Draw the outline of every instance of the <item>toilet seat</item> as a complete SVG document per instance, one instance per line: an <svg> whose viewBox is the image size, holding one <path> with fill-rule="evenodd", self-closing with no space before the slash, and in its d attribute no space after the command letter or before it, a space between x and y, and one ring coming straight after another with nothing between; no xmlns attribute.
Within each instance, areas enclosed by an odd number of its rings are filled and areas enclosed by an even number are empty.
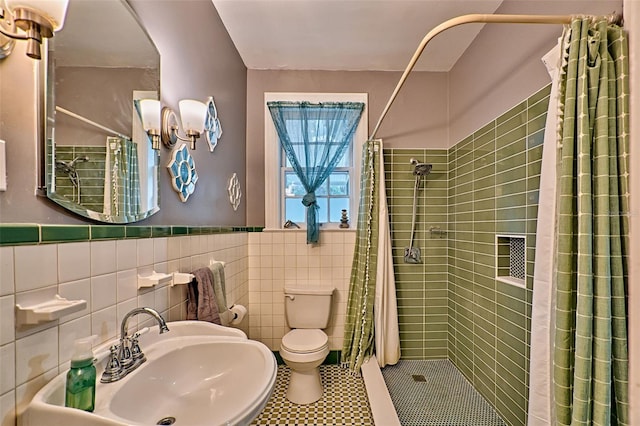
<svg viewBox="0 0 640 426"><path fill-rule="evenodd" d="M293 329L282 338L281 348L291 353L302 354L307 354L322 351L326 348L328 348L328 337L321 329Z"/></svg>

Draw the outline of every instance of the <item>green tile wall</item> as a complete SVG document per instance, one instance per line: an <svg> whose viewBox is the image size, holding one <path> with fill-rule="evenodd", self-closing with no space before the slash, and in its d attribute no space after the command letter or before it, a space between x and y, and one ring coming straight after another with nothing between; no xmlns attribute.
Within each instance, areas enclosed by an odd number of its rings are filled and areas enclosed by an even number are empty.
<svg viewBox="0 0 640 426"><path fill-rule="evenodd" d="M86 156L90 161L76 163L76 168L80 183L80 203L87 208L97 212L102 212L104 205L104 188L105 170L106 148L102 146L56 146L56 159L69 162L76 158ZM66 173L60 169L56 168L55 178L56 188L56 193L63 196L73 202L78 202L78 188L74 186Z"/></svg>
<svg viewBox="0 0 640 426"><path fill-rule="evenodd" d="M449 358L485 398L490 402L509 425L525 425L527 406L531 304L539 182L544 128L550 87L546 87L447 150L417 149L386 149L384 153L398 303L402 357L408 359ZM496 234L526 235L527 253L526 289L496 281ZM418 200L418 215L414 245L422 249L422 264L412 265L403 263L404 248L409 244L414 180L410 158L433 164L433 171L422 181ZM446 232L442 234L429 232L430 227L439 227Z"/></svg>
<svg viewBox="0 0 640 426"><path fill-rule="evenodd" d="M388 149L384 151L387 191L388 197L399 316L402 359L415 359L446 358L448 345L447 242L446 233L431 233L429 228L447 229L447 150L422 150ZM421 162L431 163L433 167L429 175L422 179L419 191L416 230L414 237L414 246L421 249L422 264L407 264L403 263L404 251L410 242L413 194L415 180L412 172L414 168L409 162L412 157Z"/></svg>
<svg viewBox="0 0 640 426"><path fill-rule="evenodd" d="M455 145L449 151L448 222L448 289L449 301L448 356L506 421L509 425L525 425L527 406L531 303L539 181L543 135L550 88L546 87ZM526 289L495 280L496 255L495 234L517 234L526 236L527 252L527 266Z"/></svg>

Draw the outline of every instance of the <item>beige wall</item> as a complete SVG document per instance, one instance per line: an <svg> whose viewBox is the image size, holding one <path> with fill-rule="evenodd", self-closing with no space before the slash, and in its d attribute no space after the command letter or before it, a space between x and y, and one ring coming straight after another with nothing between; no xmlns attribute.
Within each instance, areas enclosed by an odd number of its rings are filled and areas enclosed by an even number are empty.
<svg viewBox="0 0 640 426"><path fill-rule="evenodd" d="M160 212L140 224L229 225L245 225L245 199L235 213L228 200L227 191L228 180L235 171L245 189L246 69L215 9L210 0L167 0L160 2L137 0L129 0L161 53L161 103L177 110L179 100L185 98L206 100L208 96L214 96L224 131L214 154L208 152L204 139L200 139L198 148L193 154L199 176L195 192L186 204L181 202L171 186L168 172L164 166L170 161L170 151L162 147L160 167ZM36 68L39 64L25 56L25 43L18 43L13 54L0 62L0 139L7 140L8 174L8 191L0 193L0 222L83 223L83 219L66 212L47 200L35 197L37 129L36 110Z"/></svg>
<svg viewBox="0 0 640 426"><path fill-rule="evenodd" d="M550 82L546 69L540 58L556 45L558 37L563 33L560 25L487 24L449 73L449 112L450 146L454 144L531 95ZM561 2L545 0L506 0L495 13L500 14L608 14L614 11L622 12L622 0L588 1L569 1Z"/></svg>
<svg viewBox="0 0 640 426"><path fill-rule="evenodd" d="M368 93L369 133L373 129L381 112L396 84L400 76L399 72L354 72L332 71L281 71L249 70L247 78L247 226L264 226L264 92L339 92ZM386 147L391 148L419 147L424 148L446 148L448 140L447 127L447 73L413 73L387 116L377 136L383 139Z"/></svg>
<svg viewBox="0 0 640 426"><path fill-rule="evenodd" d="M133 112L132 94L134 90L159 92L159 70L141 68L93 67L55 67L55 84L56 104L73 112L81 111L84 117L99 123L125 135L131 136ZM56 113L55 134L56 146L69 146L80 145L105 146L105 132L66 115ZM119 110L119 114L112 113Z"/></svg>
<svg viewBox="0 0 640 426"><path fill-rule="evenodd" d="M640 150L640 41L640 3L636 0L624 0L624 7L625 25L629 34L630 46L630 90L632 94L630 104L631 119L630 123L631 133L631 144L630 151L632 158L636 157ZM640 425L640 309L629 309L629 343L630 377L631 425ZM630 275L629 283L637 283L640 272L640 238L638 237L640 226L640 174L637 167L631 167L630 172L630 187L631 193L636 195L631 197L631 217L630 221L631 233L631 244L629 260ZM629 307L640 307L640 287L636 285L629 285Z"/></svg>

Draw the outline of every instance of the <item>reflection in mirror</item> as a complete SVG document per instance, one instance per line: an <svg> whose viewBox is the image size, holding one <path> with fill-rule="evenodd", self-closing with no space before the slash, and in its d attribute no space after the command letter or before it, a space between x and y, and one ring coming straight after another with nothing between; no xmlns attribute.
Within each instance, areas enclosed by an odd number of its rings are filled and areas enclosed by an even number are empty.
<svg viewBox="0 0 640 426"><path fill-rule="evenodd" d="M158 152L152 149L150 140L142 125L139 101L143 99L159 99L160 73L160 58L155 46L133 12L124 0L70 0L65 26L48 45L46 88L46 159L47 197L77 214L102 222L127 223L143 219L158 211Z"/></svg>

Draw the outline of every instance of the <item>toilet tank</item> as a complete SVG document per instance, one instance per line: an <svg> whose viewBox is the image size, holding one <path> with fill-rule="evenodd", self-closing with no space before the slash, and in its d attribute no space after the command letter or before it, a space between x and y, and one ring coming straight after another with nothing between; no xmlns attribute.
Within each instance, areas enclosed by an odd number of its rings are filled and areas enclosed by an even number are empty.
<svg viewBox="0 0 640 426"><path fill-rule="evenodd" d="M327 327L330 317L332 296L335 288L311 287L287 287L284 292L285 296L285 313L289 327L296 329L323 329Z"/></svg>

